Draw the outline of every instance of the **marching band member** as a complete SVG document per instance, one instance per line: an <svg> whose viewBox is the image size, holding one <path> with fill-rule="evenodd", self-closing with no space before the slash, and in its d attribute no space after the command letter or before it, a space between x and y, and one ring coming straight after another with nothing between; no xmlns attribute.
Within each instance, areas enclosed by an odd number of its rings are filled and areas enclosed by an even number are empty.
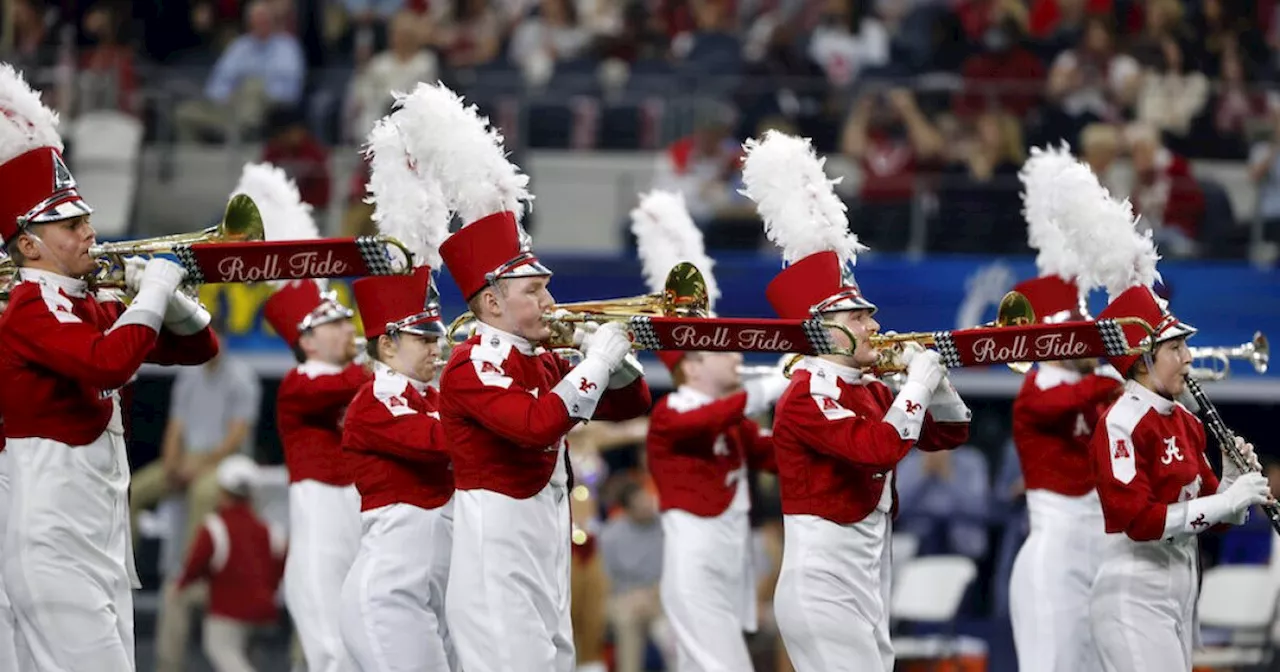
<svg viewBox="0 0 1280 672"><path fill-rule="evenodd" d="M3 572L0 570L0 669L10 669L17 670L17 655L15 645L15 622L13 612L3 580ZM0 417L0 530L8 518L10 495L9 454L4 451L3 417ZM0 317L8 306L8 288L0 289ZM0 534L0 557L3 557L3 534ZM0 252L0 260L7 256Z"/></svg>
<svg viewBox="0 0 1280 672"><path fill-rule="evenodd" d="M57 120L11 66L0 66L0 183L0 238L21 274L0 323L0 397L12 489L2 570L16 620L19 669L120 671L135 670L132 589L138 586L130 540L127 494L130 478L119 395L145 361L163 364L200 364L217 354L219 342L209 329L210 315L197 303L176 290L185 276L182 267L163 259L127 263L124 280L135 296L127 310L116 293L92 293L84 279L98 269L88 252L95 240L91 214L61 156L62 143L56 131Z"/></svg>
<svg viewBox="0 0 1280 672"><path fill-rule="evenodd" d="M915 445L925 450L952 449L967 439L970 411L950 384L937 352L906 349L907 377L896 399L884 384L863 373L878 361L878 353L865 339L880 329L872 316L877 307L865 298L846 268L863 248L849 230L843 207L807 141L769 130L762 141L748 140L744 171L745 193L757 203L769 237L782 248L787 267L767 285L767 299L781 319L805 319L818 316L846 327L858 340L852 355L806 356L794 369L790 386L777 404L773 433L786 541L775 598L776 622L797 672L893 670L894 654L889 636L890 532L896 501L893 480L895 464ZM842 331L832 329L832 339L847 349L851 344Z"/></svg>
<svg viewBox="0 0 1280 672"><path fill-rule="evenodd" d="M207 580L209 597L208 612L203 625L203 651L216 672L253 672L248 653L255 629L273 624L278 619L276 597L284 570L286 551L284 533L269 527L253 509L252 492L257 481L258 467L249 456L234 454L221 461L215 471L220 491L217 511L209 515L194 538L181 576L166 588L174 593L166 602L177 603L181 592L200 580Z"/></svg>
<svg viewBox="0 0 1280 672"><path fill-rule="evenodd" d="M748 670L753 666L743 633L756 631L756 582L751 560L753 553L749 519L748 467L774 469L771 437L748 417L767 411L787 387L788 381L781 375L753 378L744 385L738 370L743 358L739 353L659 351L658 356L671 371L677 389L657 402L651 412L647 446L648 467L658 491L664 538L661 602L676 639L676 668L683 671ZM702 235L690 217L679 194L657 191L646 194L631 215L639 253L651 291L662 291L668 270L681 261L695 263L707 281L710 302L719 297L711 270L713 262L703 251ZM622 641L616 642L619 672L639 672L642 668L645 641Z"/></svg>
<svg viewBox="0 0 1280 672"><path fill-rule="evenodd" d="M454 545L448 589L447 617L462 667L469 672L573 671L575 660L570 614L570 521L568 495L571 485L565 436L580 420L624 420L646 413L652 401L640 367L626 363L632 344L618 323L604 325L584 340L585 359L575 367L539 346L553 335L543 316L555 307L547 285L552 272L538 260L515 214L528 199L527 178L505 159L498 134L445 87L422 84L402 102L400 113L419 122L402 129L416 140L408 144L419 169L429 169L466 225L443 242L440 253L478 322L477 333L455 348L441 378L441 416L454 469Z"/></svg>
<svg viewBox="0 0 1280 672"><path fill-rule="evenodd" d="M440 266L439 254L418 229L431 227L442 240L447 234L450 214L436 183L418 180L405 159L405 151L394 122L384 117L370 133L371 175L369 184L379 231L411 245L417 269L410 275L373 276L355 281L353 289L365 328L375 378L362 387L348 408L343 433L343 450L361 497L363 529L360 550L342 588L341 631L346 646L363 672L458 670L456 658L445 620L445 599L452 543L452 504L454 481L438 410L438 391L428 383L435 378L441 339L446 336L430 266Z"/></svg>
<svg viewBox="0 0 1280 672"><path fill-rule="evenodd" d="M290 551L286 564L284 582L286 605L295 624L309 671L318 672L344 672L355 666L343 643L339 622L341 587L360 547L360 498L341 453L342 417L353 396L372 376L357 360L353 312L338 301L334 292L322 292L319 280L295 280L282 285L263 306L264 318L293 350L299 366L285 374L277 394L277 421L289 476L289 525ZM264 164L252 179L248 165L241 189L258 203L265 221L288 230L290 234L267 232L271 240L307 239L318 236L308 205L301 202L295 185L279 169Z"/></svg>
<svg viewBox="0 0 1280 672"><path fill-rule="evenodd" d="M1255 470L1246 474L1226 459L1221 481L1210 466L1205 451L1205 430L1200 420L1175 400L1182 393L1192 358L1185 341L1197 330L1178 319L1154 294L1149 285L1156 279L1156 253L1149 234L1138 234L1129 202L1113 203L1114 216L1096 218L1100 226L1109 222L1113 228L1091 236L1092 247L1080 251L1099 265L1091 272L1098 285L1106 286L1113 300L1098 318L1142 318L1154 331L1154 339L1135 325L1124 326L1124 337L1131 348L1154 341L1154 350L1146 354L1109 357L1110 363L1127 379L1122 396L1104 413L1092 441L1092 459L1107 532L1101 565L1094 582L1090 606L1092 632L1106 671L1192 670L1192 648L1199 632L1194 616L1199 582L1197 534L1220 524L1243 524L1250 506L1271 499L1267 479ZM1257 469L1253 446L1238 439L1237 445Z"/></svg>
<svg viewBox="0 0 1280 672"><path fill-rule="evenodd" d="M1109 366L1099 368L1095 359L1040 363L1026 377L1013 405L1013 437L1024 479L1031 531L1014 561L1010 583L1010 613L1020 670L1028 672L1090 672L1102 668L1090 630L1089 601L1105 538L1103 516L1092 473L1090 443L1100 414L1122 391L1120 376ZM1050 323L1087 319L1080 289L1071 279L1085 260L1069 253L1079 231L1068 223L1093 215L1088 206L1103 199L1092 171L1062 149L1035 150L1022 171L1029 241L1036 249L1040 276L1013 287L1030 301L1039 322Z"/></svg>

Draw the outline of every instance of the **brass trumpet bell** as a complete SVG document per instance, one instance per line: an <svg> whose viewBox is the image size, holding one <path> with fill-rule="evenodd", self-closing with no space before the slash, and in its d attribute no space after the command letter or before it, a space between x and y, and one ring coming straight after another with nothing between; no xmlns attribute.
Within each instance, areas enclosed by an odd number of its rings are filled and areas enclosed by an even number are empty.
<svg viewBox="0 0 1280 672"><path fill-rule="evenodd" d="M1269 342L1265 335L1256 331L1251 341L1236 347L1193 347L1189 348L1193 358L1193 364L1189 374L1193 379L1207 381L1219 381L1230 377L1231 360L1241 360L1248 361L1256 373L1263 374L1269 369Z"/></svg>

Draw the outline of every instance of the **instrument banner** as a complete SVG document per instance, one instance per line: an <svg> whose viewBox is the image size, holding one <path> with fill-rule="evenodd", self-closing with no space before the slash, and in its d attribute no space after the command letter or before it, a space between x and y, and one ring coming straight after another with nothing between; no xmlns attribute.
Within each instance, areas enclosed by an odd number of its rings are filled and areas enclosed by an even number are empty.
<svg viewBox="0 0 1280 672"><path fill-rule="evenodd" d="M329 238L293 241L264 241L225 243L206 243L176 246L173 254L187 270L189 280L199 283L248 283L275 280L318 278L333 278L374 275L391 275L405 272L408 265L393 258L387 245L373 236L356 238Z"/></svg>
<svg viewBox="0 0 1280 672"><path fill-rule="evenodd" d="M1128 350L1128 344L1121 325L1114 320L1097 320L1001 327L982 327L934 333L936 347L946 365L951 368L1020 362L1054 361L1122 355Z"/></svg>
<svg viewBox="0 0 1280 672"><path fill-rule="evenodd" d="M629 321L637 344L647 350L827 354L835 351L835 344L826 327L818 319L796 320L745 318L697 318L638 316Z"/></svg>

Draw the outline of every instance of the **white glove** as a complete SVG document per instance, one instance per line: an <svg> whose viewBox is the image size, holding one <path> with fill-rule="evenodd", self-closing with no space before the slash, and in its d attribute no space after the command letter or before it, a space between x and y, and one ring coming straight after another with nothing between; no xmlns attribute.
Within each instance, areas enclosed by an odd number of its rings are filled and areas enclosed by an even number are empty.
<svg viewBox="0 0 1280 672"><path fill-rule="evenodd" d="M629 352L624 358L621 366L610 375L608 386L609 389L620 389L629 386L637 379L644 376L644 370L643 366L633 353Z"/></svg>
<svg viewBox="0 0 1280 672"><path fill-rule="evenodd" d="M1224 455L1223 464L1223 477L1217 492L1222 493L1242 475L1248 471L1261 472L1262 469L1252 444L1246 442L1241 436L1235 436L1235 450L1244 457L1246 464L1246 470L1242 471L1236 464L1234 460Z"/></svg>
<svg viewBox="0 0 1280 672"><path fill-rule="evenodd" d="M203 305L182 291L176 291L170 296L166 309L163 322L166 329L177 335L184 336L196 334L208 326L211 321L211 315Z"/></svg>
<svg viewBox="0 0 1280 672"><path fill-rule="evenodd" d="M135 256L124 258L124 274L126 289L130 295L136 295L140 288L141 279L147 264L147 260L141 257Z"/></svg>
<svg viewBox="0 0 1280 672"><path fill-rule="evenodd" d="M948 376L944 376L933 391L929 406L929 411L935 420L941 422L967 422L971 419L972 415L970 410L960 396Z"/></svg>
<svg viewBox="0 0 1280 672"><path fill-rule="evenodd" d="M915 342L906 342L901 345L899 356L900 361L908 368L917 355L927 351L927 348ZM886 336L896 335L896 332L887 332Z"/></svg>
<svg viewBox="0 0 1280 672"><path fill-rule="evenodd" d="M774 405L789 386L790 381L779 374L753 377L742 384L747 396L744 412L744 416L753 416L765 412Z"/></svg>
<svg viewBox="0 0 1280 672"><path fill-rule="evenodd" d="M587 360L597 361L605 363L611 373L620 367L626 355L632 352L632 342L621 324L614 322L605 324L587 337L583 344Z"/></svg>
<svg viewBox="0 0 1280 672"><path fill-rule="evenodd" d="M581 349L587 341L600 327L599 323L593 322L586 322L575 325L573 337L573 342L576 347Z"/></svg>
<svg viewBox="0 0 1280 672"><path fill-rule="evenodd" d="M943 378L946 377L946 368L942 365L940 353L932 350L923 350L925 351L913 354L907 368L907 385L918 383L931 392L938 387Z"/></svg>
<svg viewBox="0 0 1280 672"><path fill-rule="evenodd" d="M158 332L168 309L168 302L185 275L185 269L173 262L159 258L154 258L148 261L139 282L139 289L129 308L116 322L116 326L122 326L126 324L142 324L151 328Z"/></svg>
<svg viewBox="0 0 1280 672"><path fill-rule="evenodd" d="M1168 506L1164 537L1168 539L1193 536L1222 523L1241 524L1246 520L1249 507L1269 501L1271 494L1267 479L1259 473L1252 472L1239 476L1230 487L1220 493Z"/></svg>

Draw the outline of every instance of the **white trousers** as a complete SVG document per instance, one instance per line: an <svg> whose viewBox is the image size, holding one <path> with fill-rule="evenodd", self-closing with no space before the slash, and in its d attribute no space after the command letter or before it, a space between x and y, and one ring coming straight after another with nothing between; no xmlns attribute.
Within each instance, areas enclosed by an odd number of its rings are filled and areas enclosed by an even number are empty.
<svg viewBox="0 0 1280 672"><path fill-rule="evenodd" d="M891 524L886 513L876 510L860 523L842 525L811 515L784 515L784 553L774 603L777 624L796 672L892 672L895 658L889 631L889 607L891 576L889 535Z"/></svg>
<svg viewBox="0 0 1280 672"><path fill-rule="evenodd" d="M340 624L342 586L359 550L361 529L359 495L354 486L339 487L312 481L300 481L289 486L289 544L284 577L285 601L297 631L309 672L353 672L355 664L343 642Z"/></svg>
<svg viewBox="0 0 1280 672"><path fill-rule="evenodd" d="M15 618L8 594L3 581L3 573L0 571L0 670L18 670L16 647ZM0 450L0 559L4 558L3 542L5 525L9 519L10 497L10 453Z"/></svg>
<svg viewBox="0 0 1280 672"><path fill-rule="evenodd" d="M1143 543L1133 542L1119 535L1110 535L1107 544L1128 551L1117 555L1109 552L1095 581L1091 602L1092 631L1106 672L1189 672L1192 668L1192 653L1196 638L1195 606L1198 593L1197 545L1195 539L1172 544L1160 541Z"/></svg>
<svg viewBox="0 0 1280 672"><path fill-rule="evenodd" d="M676 640L676 668L682 672L736 672L753 668L743 632L756 630L756 589L750 561L753 551L747 511L728 511L718 517L704 518L681 510L670 510L662 514L664 549L661 589L662 606Z"/></svg>
<svg viewBox="0 0 1280 672"><path fill-rule="evenodd" d="M213 615L206 615L203 625L203 636L202 643L204 654L215 672L255 672L249 660L249 648L255 625Z"/></svg>
<svg viewBox="0 0 1280 672"><path fill-rule="evenodd" d="M452 502L432 511L401 502L362 513L363 532L359 554L343 586L341 628L344 643L362 672L438 672L459 669L446 623L444 610L452 542L452 506Z"/></svg>
<svg viewBox="0 0 1280 672"><path fill-rule="evenodd" d="M9 439L4 452L10 455L11 497L2 571L15 616L18 670L45 672L132 672L135 668L133 590L136 583L128 521L129 468L122 435L108 432L89 445L73 447L42 439Z"/></svg>
<svg viewBox="0 0 1280 672"><path fill-rule="evenodd" d="M1010 582L1010 616L1020 672L1098 672L1102 665L1092 634L1090 618L1090 601L1093 584L1099 570L1106 535L1101 506L1096 495L1074 498L1034 490L1028 496L1030 531L1013 564Z"/></svg>
<svg viewBox="0 0 1280 672"><path fill-rule="evenodd" d="M458 490L454 496L454 541L446 607L448 625L465 672L572 672L576 664L570 610L570 526L567 490L562 486L549 485L533 497L521 500L485 490Z"/></svg>

